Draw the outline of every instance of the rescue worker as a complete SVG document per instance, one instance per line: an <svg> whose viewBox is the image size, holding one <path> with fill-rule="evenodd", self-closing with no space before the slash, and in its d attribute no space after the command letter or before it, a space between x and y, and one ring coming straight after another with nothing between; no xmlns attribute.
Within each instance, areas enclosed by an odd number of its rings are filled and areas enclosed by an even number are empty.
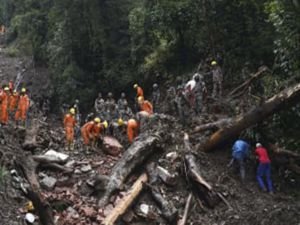
<svg viewBox="0 0 300 225"><path fill-rule="evenodd" d="M123 121L120 117L118 120L118 125L121 127L125 126L127 131L127 135L129 143L133 143L134 139L138 136L139 126L139 125L138 121L132 118L127 121Z"/></svg>
<svg viewBox="0 0 300 225"><path fill-rule="evenodd" d="M211 63L212 69L213 89L212 96L214 98L218 97L219 99L222 95L222 88L223 76L221 68L216 61L212 61Z"/></svg>
<svg viewBox="0 0 300 225"><path fill-rule="evenodd" d="M9 99L9 87L6 86L1 93L0 97L1 105L1 124L3 125L7 125L8 121L8 115Z"/></svg>
<svg viewBox="0 0 300 225"><path fill-rule="evenodd" d="M105 112L105 101L102 96L102 94L103 93L99 92L94 104L94 108L97 115L98 116L101 118L104 118Z"/></svg>
<svg viewBox="0 0 300 225"><path fill-rule="evenodd" d="M182 85L179 85L177 88L176 92L175 101L174 99L177 114L179 117L180 121L183 126L185 126L187 121L186 119L188 118L189 110L189 104L184 95L184 89Z"/></svg>
<svg viewBox="0 0 300 225"><path fill-rule="evenodd" d="M148 101L143 99L145 98L141 96L138 98L138 102L140 109L140 113L144 114L146 116L152 115L153 113L153 107L151 103Z"/></svg>
<svg viewBox="0 0 300 225"><path fill-rule="evenodd" d="M8 85L10 93L13 93L14 88L14 84L12 80L10 80L9 83L9 85Z"/></svg>
<svg viewBox="0 0 300 225"><path fill-rule="evenodd" d="M30 104L30 100L27 94L26 93L26 89L22 87L21 92L19 99L17 110L15 116L16 124L17 126L20 120L25 128L26 118L27 120L27 114Z"/></svg>
<svg viewBox="0 0 300 225"><path fill-rule="evenodd" d="M153 86L152 98L152 102L154 107L154 111L157 112L159 112L159 108L160 96L160 91L157 83L154 83Z"/></svg>
<svg viewBox="0 0 300 225"><path fill-rule="evenodd" d="M117 119L117 109L115 101L113 97L113 95L110 91L107 96L107 99L105 103L106 114L106 118L105 119L109 121L112 121L113 119Z"/></svg>
<svg viewBox="0 0 300 225"><path fill-rule="evenodd" d="M196 85L196 81L193 76L193 78L187 82L184 88L184 92L183 93L186 100L189 104L189 107L192 109L196 108L195 107L195 100L196 102L195 97L196 99L194 90Z"/></svg>
<svg viewBox="0 0 300 225"><path fill-rule="evenodd" d="M66 138L66 150L74 150L74 133L76 122L75 116L76 112L75 108L71 108L68 113L64 116L64 122L63 120L65 132Z"/></svg>
<svg viewBox="0 0 300 225"><path fill-rule="evenodd" d="M19 99L19 95L17 91L15 89L11 95L10 93L9 100L9 113L11 118L14 114L16 110L17 104Z"/></svg>
<svg viewBox="0 0 300 225"><path fill-rule="evenodd" d="M249 150L250 146L246 141L239 139L234 143L234 144L232 148L232 159L228 165L230 168L235 161L238 163L241 179L243 183L245 179L245 160L248 156L249 154Z"/></svg>
<svg viewBox="0 0 300 225"><path fill-rule="evenodd" d="M171 86L167 88L167 91L165 101L166 102L165 107L164 113L171 114L169 115L174 115L174 112L176 112L176 88L173 86Z"/></svg>
<svg viewBox="0 0 300 225"><path fill-rule="evenodd" d="M84 124L81 128L81 133L83 140L84 144L86 147L86 151L89 151L90 146L93 147L95 146L97 140L100 136L100 134L103 129L102 130L102 125L106 127L108 126L107 122L105 120L103 124L101 124L101 121L99 117L96 117L95 119Z"/></svg>
<svg viewBox="0 0 300 225"><path fill-rule="evenodd" d="M133 113L131 108L129 106L127 101L126 103L124 103L125 110L124 113L124 117L120 117L123 118L126 120L127 120L133 117Z"/></svg>
<svg viewBox="0 0 300 225"><path fill-rule="evenodd" d="M120 118L124 118L125 114L125 109L127 104L128 106L128 103L126 99L126 95L123 91L121 94L121 98L119 99L117 103L118 113L118 117Z"/></svg>
<svg viewBox="0 0 300 225"><path fill-rule="evenodd" d="M140 96L144 97L144 93L142 88L137 84L134 84L134 89L136 89L136 98L137 100Z"/></svg>
<svg viewBox="0 0 300 225"><path fill-rule="evenodd" d="M79 105L79 101L77 98L72 106L73 109L74 107L75 111L75 117L76 121L75 132L76 139L79 139L80 135L80 131L81 119L81 115Z"/></svg>
<svg viewBox="0 0 300 225"><path fill-rule="evenodd" d="M195 96L195 113L197 114L201 113L201 112L203 108L203 95L206 91L206 86L203 80L203 76L198 73L196 73L193 77L196 83L194 90L193 89Z"/></svg>
<svg viewBox="0 0 300 225"><path fill-rule="evenodd" d="M258 183L262 191L266 192L267 191L272 194L273 192L273 187L271 177L271 161L269 157L266 149L259 143L257 143L256 146L255 153L257 156L259 163L256 176ZM264 183L263 178L265 175L267 183L267 189Z"/></svg>

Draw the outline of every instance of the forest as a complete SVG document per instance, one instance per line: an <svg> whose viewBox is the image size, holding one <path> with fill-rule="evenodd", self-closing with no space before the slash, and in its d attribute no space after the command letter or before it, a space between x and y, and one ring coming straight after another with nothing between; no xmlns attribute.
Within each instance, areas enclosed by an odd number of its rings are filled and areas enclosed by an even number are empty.
<svg viewBox="0 0 300 225"><path fill-rule="evenodd" d="M109 224L221 224L283 224L285 212L290 225L300 221L298 212L300 161L300 85L300 0L0 0L0 80L3 91L10 80L27 89L35 105L29 111L27 124L24 129L14 125L10 115L8 125L0 127L0 195L6 203L0 208L0 225L22 224L19 220L9 223L19 212L28 200L35 206L33 211L41 225ZM62 123L66 104L70 111L74 102L79 101L82 116L76 136L84 122L84 118L98 113L94 109L95 100L100 92L105 100L110 92L117 101L124 92L130 106L137 112L139 103L136 98L134 84L141 86L147 100L152 101L153 83L159 87L161 97L158 110L154 107L154 119L146 121L134 143L123 140L126 132L122 131L121 138L111 136L112 127L129 121L101 118L101 125L109 127L100 139L101 147L95 147L90 155L84 153L81 138L76 137L75 151L65 151L64 129ZM250 185L245 189L239 182L239 178L227 169L232 142L239 137L244 137L252 145L260 141L271 152L276 198L257 193L254 156L247 165ZM178 100L169 96L169 90L178 89L193 79L195 74L200 74L206 87L202 113L192 112L171 105ZM211 73L213 62L220 66L223 76L223 92L219 99L213 96L213 79ZM48 158L44 153L53 150L67 154L68 160ZM46 191L42 179L55 177L55 188ZM50 105L46 116L42 107L46 100ZM7 188L18 189L5 197ZM5 206L11 207L7 215L2 212ZM1 105L0 120L4 111ZM4 101L0 95L0 105ZM265 210L270 213L265 218Z"/></svg>

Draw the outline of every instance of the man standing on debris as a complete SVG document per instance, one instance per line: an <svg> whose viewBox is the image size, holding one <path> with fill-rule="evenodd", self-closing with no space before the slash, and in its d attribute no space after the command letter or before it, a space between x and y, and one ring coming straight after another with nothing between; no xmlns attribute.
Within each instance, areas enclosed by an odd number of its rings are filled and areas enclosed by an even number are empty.
<svg viewBox="0 0 300 225"><path fill-rule="evenodd" d="M11 95L10 93L9 100L9 112L11 118L14 115L17 105L19 99L19 95L17 91L15 89Z"/></svg>
<svg viewBox="0 0 300 225"><path fill-rule="evenodd" d="M140 113L144 114L145 116L149 116L153 114L153 107L151 103L148 101L143 99L145 98L141 96L138 98L138 102L140 109Z"/></svg>
<svg viewBox="0 0 300 225"><path fill-rule="evenodd" d="M26 89L24 88L21 89L21 94L19 100L17 110L15 115L16 125L18 125L18 122L21 121L23 126L25 127L25 125L27 117L27 113L30 105L30 101L28 95L26 93Z"/></svg>
<svg viewBox="0 0 300 225"><path fill-rule="evenodd" d="M99 92L94 104L94 108L97 115L98 116L101 118L103 118L105 113L104 114L105 110L105 101L102 96L102 94L103 93Z"/></svg>
<svg viewBox="0 0 300 225"><path fill-rule="evenodd" d="M160 91L157 83L154 83L153 85L152 100L154 108L155 113L156 112L159 112L160 111L159 108L160 95Z"/></svg>
<svg viewBox="0 0 300 225"><path fill-rule="evenodd" d="M86 151L88 151L91 143L91 147L94 147L95 144L100 135L101 131L101 122L100 118L96 117L93 121L90 121L84 124L81 128L81 133L83 140L84 143L86 147ZM103 126L107 127L107 123L108 122L104 121Z"/></svg>
<svg viewBox="0 0 300 225"><path fill-rule="evenodd" d="M127 127L127 135L129 143L133 143L134 139L138 136L139 126L139 122L138 124L137 120L136 120L132 118L127 121L123 121L120 117L120 119L118 119L118 126L123 127L123 126Z"/></svg>
<svg viewBox="0 0 300 225"><path fill-rule="evenodd" d="M8 108L9 104L8 106L9 100L9 87L5 86L3 90L5 91L1 92L0 98L1 104L1 124L3 125L7 125L8 121Z"/></svg>
<svg viewBox="0 0 300 225"><path fill-rule="evenodd" d="M64 127L66 136L66 150L74 150L74 131L76 123L75 114L75 108L71 108L67 114L65 115L63 123L64 123Z"/></svg>
<svg viewBox="0 0 300 225"><path fill-rule="evenodd" d="M109 92L107 96L107 99L105 103L106 114L106 118L105 119L109 121L109 122L113 120L113 119L117 119L117 108L115 100L113 97L113 96L112 92Z"/></svg>
<svg viewBox="0 0 300 225"><path fill-rule="evenodd" d="M214 98L218 97L219 99L222 95L222 88L223 76L221 68L218 64L217 61L213 61L211 62L212 70L213 88L212 97Z"/></svg>
<svg viewBox="0 0 300 225"><path fill-rule="evenodd" d="M259 161L259 165L257 169L257 173L256 177L260 187L262 191L267 192L265 191L269 191L269 193L273 193L273 187L271 177L271 160L270 160L266 149L259 143L256 144L255 154L256 154ZM266 178L268 190L266 187L263 180L263 176L267 177Z"/></svg>
<svg viewBox="0 0 300 225"><path fill-rule="evenodd" d="M117 104L118 112L118 116L119 118L123 118L125 115L126 105L128 105L128 103L126 99L126 95L123 91L121 94L121 98L118 100Z"/></svg>
<svg viewBox="0 0 300 225"><path fill-rule="evenodd" d="M238 163L239 167L240 174L242 181L242 183L245 179L245 160L248 156L249 155L249 151L250 145L246 142L244 140L238 139L234 144L232 148L232 159L228 165L230 168L235 161Z"/></svg>

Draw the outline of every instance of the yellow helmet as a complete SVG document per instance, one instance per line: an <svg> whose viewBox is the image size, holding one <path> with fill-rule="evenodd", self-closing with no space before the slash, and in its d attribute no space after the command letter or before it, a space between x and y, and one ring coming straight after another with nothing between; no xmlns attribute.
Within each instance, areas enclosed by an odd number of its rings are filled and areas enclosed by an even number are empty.
<svg viewBox="0 0 300 225"><path fill-rule="evenodd" d="M94 122L99 123L101 122L100 118L98 117L97 116L94 120Z"/></svg>
<svg viewBox="0 0 300 225"><path fill-rule="evenodd" d="M212 61L211 64L212 66L217 65L217 62L216 61Z"/></svg>
<svg viewBox="0 0 300 225"><path fill-rule="evenodd" d="M133 88L134 86L134 89L138 88L138 84L134 84Z"/></svg>
<svg viewBox="0 0 300 225"><path fill-rule="evenodd" d="M69 112L70 112L70 114L74 115L75 113L75 108L71 108Z"/></svg>
<svg viewBox="0 0 300 225"><path fill-rule="evenodd" d="M25 205L26 210L29 211L33 211L34 209L34 207L32 201L28 201Z"/></svg>
<svg viewBox="0 0 300 225"><path fill-rule="evenodd" d="M9 87L5 86L7 87L4 87L4 91L9 91Z"/></svg>
<svg viewBox="0 0 300 225"><path fill-rule="evenodd" d="M144 97L143 96L139 96L138 99L138 103L143 102L144 101Z"/></svg>
<svg viewBox="0 0 300 225"><path fill-rule="evenodd" d="M25 93L26 91L25 87L24 89L23 87L21 90L21 93Z"/></svg>
<svg viewBox="0 0 300 225"><path fill-rule="evenodd" d="M108 128L108 122L106 120L102 123L105 129Z"/></svg>
<svg viewBox="0 0 300 225"><path fill-rule="evenodd" d="M121 126L125 123L124 122L122 118L119 118L118 121L118 125Z"/></svg>

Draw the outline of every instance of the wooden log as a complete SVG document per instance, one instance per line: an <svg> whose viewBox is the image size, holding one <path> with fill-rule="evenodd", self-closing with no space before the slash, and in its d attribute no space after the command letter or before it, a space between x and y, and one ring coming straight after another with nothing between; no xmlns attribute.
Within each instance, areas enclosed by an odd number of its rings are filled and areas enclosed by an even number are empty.
<svg viewBox="0 0 300 225"><path fill-rule="evenodd" d="M235 137L241 132L246 129L262 121L267 117L273 114L283 108L287 109L286 106L291 105L297 102L300 96L300 83L284 90L270 98L265 103L243 115L237 117L233 120L231 125L220 129L216 132L204 143L200 144L199 149L203 151L209 151L215 148L225 141Z"/></svg>
<svg viewBox="0 0 300 225"><path fill-rule="evenodd" d="M178 221L177 225L185 225L187 221L188 215L189 210L190 208L192 197L193 196L192 193L190 193L187 199L184 211L183 217Z"/></svg>
<svg viewBox="0 0 300 225"><path fill-rule="evenodd" d="M114 225L115 223L121 215L123 215L140 193L141 192L143 188L143 184L147 182L148 181L148 177L146 173L143 173L133 185L131 188L120 201L107 217L103 220L102 224L105 225Z"/></svg>
<svg viewBox="0 0 300 225"><path fill-rule="evenodd" d="M280 155L289 157L297 159L300 159L300 154L294 151L289 150L279 147L276 143L275 145L273 144L268 144L268 150L269 148L272 152L273 153L280 156Z"/></svg>
<svg viewBox="0 0 300 225"><path fill-rule="evenodd" d="M194 133L200 132L213 129L219 128L230 125L232 121L232 118L224 118L226 119L221 119L215 122L213 122L201 125L196 127L193 132Z"/></svg>
<svg viewBox="0 0 300 225"><path fill-rule="evenodd" d="M240 85L228 94L228 96L232 98L233 97L237 97L240 95L237 93L241 92L243 94L244 91L249 87L252 82L260 78L266 73L263 73L269 70L266 66L262 66L264 67L259 68L259 70L247 80Z"/></svg>
<svg viewBox="0 0 300 225"><path fill-rule="evenodd" d="M28 150L33 150L38 147L37 141L37 137L38 131L40 127L40 125L37 119L33 119L32 122L31 126L26 130L25 139L23 145L22 144L23 149Z"/></svg>
<svg viewBox="0 0 300 225"><path fill-rule="evenodd" d="M131 174L133 170L142 165L154 152L158 150L157 147L160 141L160 136L157 134L150 134L145 133L140 135L140 138L131 145L124 154L122 158L117 163L112 170L110 175L110 179L107 185L106 190L102 198L99 200L98 205L103 207L108 201L112 194L118 190L122 187L127 177Z"/></svg>

